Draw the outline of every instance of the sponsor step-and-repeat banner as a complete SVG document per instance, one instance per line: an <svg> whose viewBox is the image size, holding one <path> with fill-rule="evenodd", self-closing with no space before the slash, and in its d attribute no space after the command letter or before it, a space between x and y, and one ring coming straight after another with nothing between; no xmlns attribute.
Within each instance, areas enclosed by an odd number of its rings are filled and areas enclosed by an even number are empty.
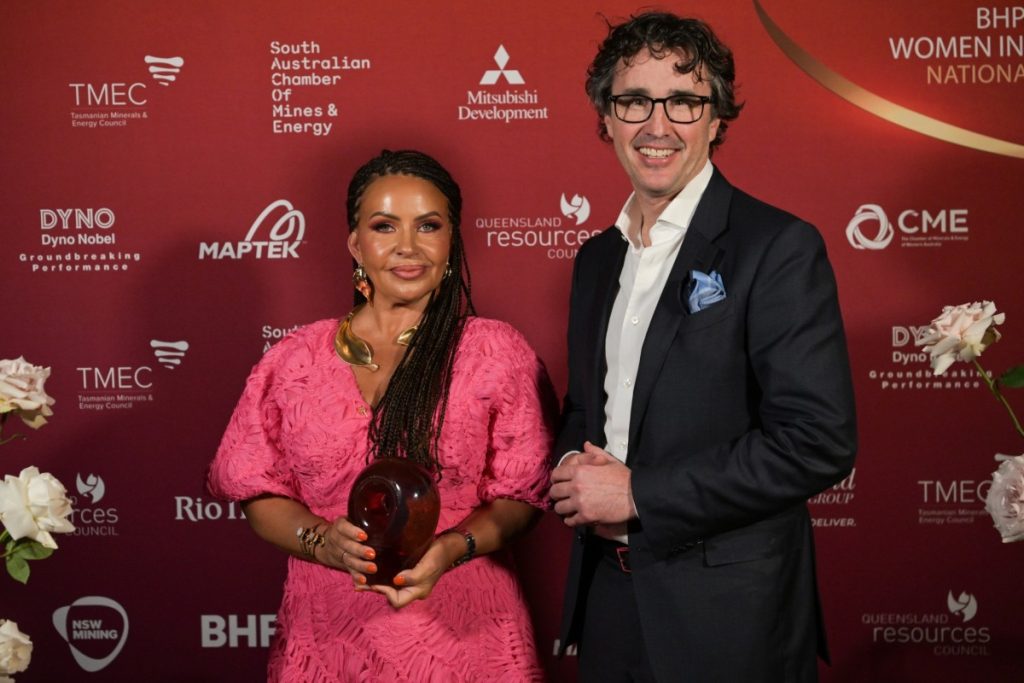
<svg viewBox="0 0 1024 683"><path fill-rule="evenodd" d="M464 190L463 229L477 309L521 329L545 361L558 392L565 390L565 326L572 261L582 244L613 222L631 189L582 89L587 67L607 27L639 9L634 3L478 3L236 2L177 5L99 1L87 3L4 3L0 8L3 156L0 274L7 295L0 355L53 367L46 390L57 399L49 425L0 448L0 475L34 464L64 481L74 502L74 533L59 536L55 556L32 564L28 585L0 580L0 618L15 620L36 646L31 666L17 681L252 681L262 679L285 570L285 556L252 534L239 506L210 497L203 478L251 366L274 344L304 323L348 313L352 298L344 204L352 171L382 148L423 148L448 166ZM854 472L810 501L833 666L820 666L824 682L1024 680L1020 581L1024 544L1001 544L983 505L997 453L1020 453L1023 445L975 367L959 363L935 378L917 342L943 305L990 299L1006 314L1002 340L984 352L983 366L997 374L1020 360L1024 307L1019 281L1021 179L1024 175L1024 7L994 3L936 2L788 3L777 0L700 1L666 8L705 18L734 50L743 111L713 161L734 184L817 225L826 242L838 279L857 393L861 447ZM554 657L570 533L550 514L514 549L549 681L576 681L575 656Z"/></svg>

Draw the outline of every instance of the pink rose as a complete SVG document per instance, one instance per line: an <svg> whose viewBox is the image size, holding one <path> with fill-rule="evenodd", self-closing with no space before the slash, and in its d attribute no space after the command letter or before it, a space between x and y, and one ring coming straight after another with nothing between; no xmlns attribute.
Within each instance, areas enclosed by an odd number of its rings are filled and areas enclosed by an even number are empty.
<svg viewBox="0 0 1024 683"><path fill-rule="evenodd" d="M915 341L915 345L925 346L925 350L930 354L931 364L935 375L942 375L955 360L970 362L979 356L991 343L999 340L1001 335L995 326L1004 322L1005 314L996 312L995 304L990 301L985 301L944 307L942 314L932 321L925 335Z"/></svg>
<svg viewBox="0 0 1024 683"><path fill-rule="evenodd" d="M50 367L45 368L26 362L23 356L13 360L5 359L0 361L0 414L16 412L28 426L37 429L47 422L45 418L53 414L50 406L54 404L54 399L47 395L44 388L45 380L50 376Z"/></svg>
<svg viewBox="0 0 1024 683"><path fill-rule="evenodd" d="M995 458L1003 462L993 474L993 481L986 498L986 509L992 517L995 525L1005 543L1024 540L1024 455L1011 456L999 454Z"/></svg>

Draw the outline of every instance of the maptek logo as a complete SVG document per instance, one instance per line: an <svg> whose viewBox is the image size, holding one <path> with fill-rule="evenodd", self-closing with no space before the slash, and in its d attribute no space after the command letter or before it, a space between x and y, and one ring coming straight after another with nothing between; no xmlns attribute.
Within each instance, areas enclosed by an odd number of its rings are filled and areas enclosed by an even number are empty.
<svg viewBox="0 0 1024 683"><path fill-rule="evenodd" d="M80 472L76 479L76 486L80 495L89 497L94 504L99 502L103 497L105 493L105 485L102 477L89 473L83 481Z"/></svg>
<svg viewBox="0 0 1024 683"><path fill-rule="evenodd" d="M158 361L165 367L173 370L181 364L186 352L189 348L188 342L183 340L174 342L164 341L154 339L150 341L150 345L154 350L154 354Z"/></svg>
<svg viewBox="0 0 1024 683"><path fill-rule="evenodd" d="M900 247L939 247L944 243L968 241L968 209L950 209L928 210L907 209L898 214L895 223L890 222L884 210L878 204L865 204L860 206L846 228L846 236L852 247L859 250L882 250L889 246L898 230L901 236Z"/></svg>
<svg viewBox="0 0 1024 683"><path fill-rule="evenodd" d="M573 195L572 199L567 201L565 194L563 193L560 200L560 205L563 216L567 218L571 218L575 217L576 225L580 225L588 220L590 213L590 204L586 197L576 194Z"/></svg>
<svg viewBox="0 0 1024 683"><path fill-rule="evenodd" d="M519 71L514 69L504 69L509 61L509 55L502 44L499 47L494 55L494 60L499 69L485 71L480 81L480 85L495 85L503 75L507 83L513 85L521 85L526 83Z"/></svg>
<svg viewBox="0 0 1024 683"><path fill-rule="evenodd" d="M947 597L947 605L950 612L955 615L960 614L964 623L971 621L975 616L977 612L977 602L974 596L965 592L961 592L959 597L955 597L950 590Z"/></svg>
<svg viewBox="0 0 1024 683"><path fill-rule="evenodd" d="M175 56L167 58L146 55L145 61L153 78L162 86L167 86L176 79L176 75L180 72L184 62L183 58Z"/></svg>
<svg viewBox="0 0 1024 683"><path fill-rule="evenodd" d="M254 221L244 239L239 242L222 242L200 243L198 256L200 260L209 259L217 260L228 259L238 260L248 256L259 259L276 259L299 258L297 250L303 239L305 230L305 216L287 200L279 199L267 206ZM267 240L254 240L264 224L269 222L276 213L277 218L265 233Z"/></svg>
<svg viewBox="0 0 1024 683"><path fill-rule="evenodd" d="M122 606L110 598L99 596L87 596L75 600L71 605L58 608L53 614L53 626L69 646L74 660L84 671L92 673L102 670L116 658L124 646L129 630L128 616ZM80 647L91 653L86 655Z"/></svg>

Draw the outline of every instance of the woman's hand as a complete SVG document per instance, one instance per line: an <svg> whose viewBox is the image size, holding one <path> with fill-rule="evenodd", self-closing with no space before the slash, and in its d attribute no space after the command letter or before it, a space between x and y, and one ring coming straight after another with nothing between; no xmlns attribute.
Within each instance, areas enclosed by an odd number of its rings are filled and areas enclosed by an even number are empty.
<svg viewBox="0 0 1024 683"><path fill-rule="evenodd" d="M377 569L375 562L376 556L373 548L361 542L367 539L366 533L343 517L339 517L324 530L325 544L315 551L315 557L321 564L348 572L352 577L357 587L365 586L367 582L366 575L376 573Z"/></svg>
<svg viewBox="0 0 1024 683"><path fill-rule="evenodd" d="M435 539L415 567L401 572L395 577L393 586L383 585L374 585L369 588L385 596L392 607L399 609L417 600L427 599L438 580L451 566L455 558L461 557L465 550L465 540L458 534L444 534Z"/></svg>

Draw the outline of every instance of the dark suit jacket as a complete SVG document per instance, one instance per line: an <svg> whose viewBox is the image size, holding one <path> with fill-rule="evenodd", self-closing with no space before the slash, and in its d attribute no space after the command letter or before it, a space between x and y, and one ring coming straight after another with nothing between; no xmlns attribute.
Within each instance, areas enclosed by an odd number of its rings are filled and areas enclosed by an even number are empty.
<svg viewBox="0 0 1024 683"><path fill-rule="evenodd" d="M820 234L811 226L736 189L716 170L699 204L658 303L642 349L631 412L627 458L639 520L630 523L629 545L643 638L658 681L816 681L816 652L828 660L815 577L812 531L805 500L850 474L856 448L855 412L848 358L834 278ZM604 446L605 335L627 245L614 227L584 243L575 262L569 320L569 384L555 457L581 447L585 440ZM599 556L587 530L579 530L573 543L560 639L562 648L578 640L590 578ZM686 303L691 270L721 273L728 298L692 315ZM578 643L582 651L600 644Z"/></svg>

